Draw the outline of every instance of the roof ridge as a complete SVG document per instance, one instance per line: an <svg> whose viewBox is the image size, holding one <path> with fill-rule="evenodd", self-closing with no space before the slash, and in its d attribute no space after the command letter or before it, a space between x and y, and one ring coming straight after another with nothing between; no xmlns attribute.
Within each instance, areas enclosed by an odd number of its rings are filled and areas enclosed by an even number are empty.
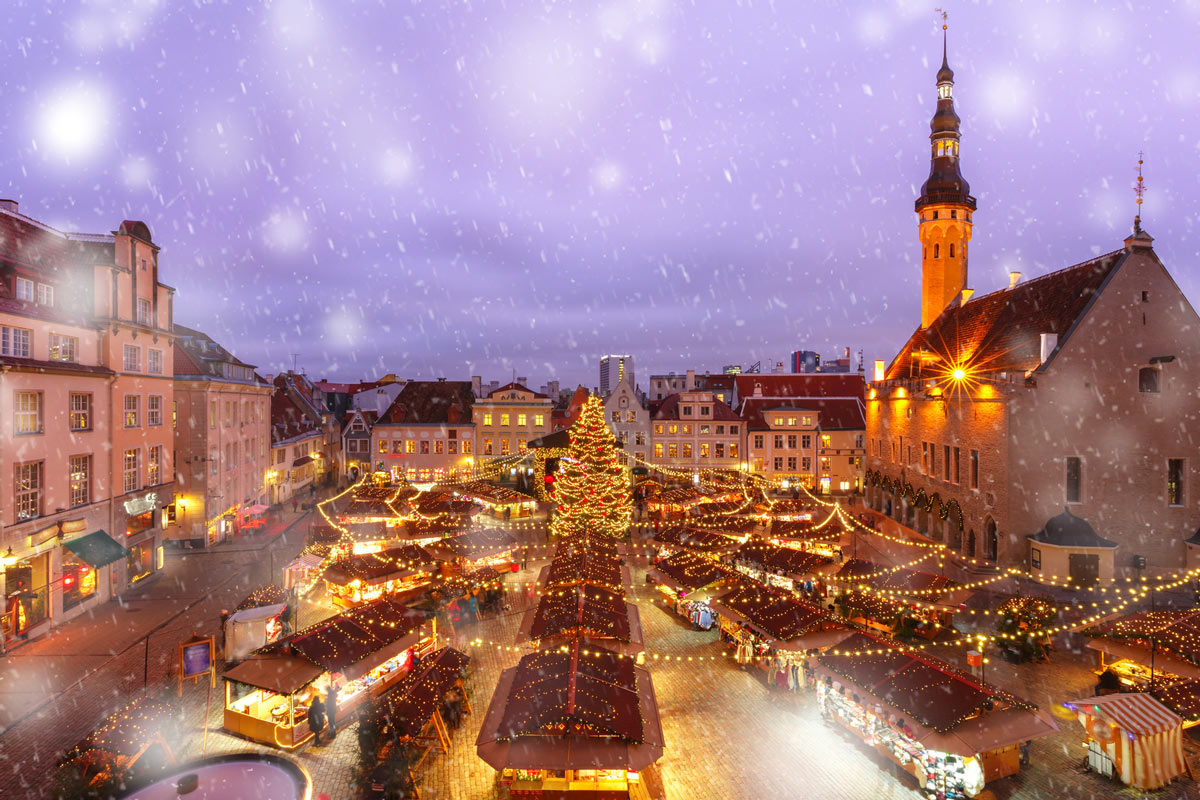
<svg viewBox="0 0 1200 800"><path fill-rule="evenodd" d="M1036 276L1007 287L1002 287L991 292L973 297L970 302L976 303L1004 292L1010 292L1062 274L1109 258L1124 252L1124 247L1059 269Z"/></svg>

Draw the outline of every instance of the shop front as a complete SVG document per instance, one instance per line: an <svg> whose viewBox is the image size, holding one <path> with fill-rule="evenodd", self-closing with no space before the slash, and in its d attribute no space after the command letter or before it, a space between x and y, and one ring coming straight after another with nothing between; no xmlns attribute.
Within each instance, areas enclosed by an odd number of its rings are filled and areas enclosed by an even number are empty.
<svg viewBox="0 0 1200 800"><path fill-rule="evenodd" d="M115 569L114 564L128 563L130 552L103 530L98 530L63 544L61 567L62 601L64 614L97 599L109 599L103 583L109 581L110 571Z"/></svg>
<svg viewBox="0 0 1200 800"><path fill-rule="evenodd" d="M124 564L124 585L129 586L148 578L161 568L164 556L162 549L162 520L174 499L172 494L152 491L128 496L119 504L114 503L114 516L125 534L120 543L129 551Z"/></svg>
<svg viewBox="0 0 1200 800"><path fill-rule="evenodd" d="M687 552L681 552L660 562L647 571L647 578L657 585L665 607L692 623L698 630L709 630L716 624L717 616L709 602L712 597L740 580L733 572L720 566L710 558Z"/></svg>
<svg viewBox="0 0 1200 800"><path fill-rule="evenodd" d="M401 680L410 671L415 659L429 654L435 649L436 633L422 614L385 598L345 613L279 641L249 656L244 662L225 672L226 692L224 727L227 731L270 746L292 749L308 741L312 735L307 723L307 709L315 697L324 697L332 684L338 685L338 715L351 715L367 698L378 697Z"/></svg>
<svg viewBox="0 0 1200 800"><path fill-rule="evenodd" d="M496 528L482 528L436 542L428 547L428 551L435 558L451 565L458 571L464 573L488 567L501 571L516 571L518 566L513 559L513 551L517 543L515 538L503 530Z"/></svg>
<svg viewBox="0 0 1200 800"><path fill-rule="evenodd" d="M323 579L334 604L344 608L351 608L386 596L396 600L408 600L424 592L438 568L433 558L423 549L414 545L407 545L374 553L358 555L333 563L324 570Z"/></svg>

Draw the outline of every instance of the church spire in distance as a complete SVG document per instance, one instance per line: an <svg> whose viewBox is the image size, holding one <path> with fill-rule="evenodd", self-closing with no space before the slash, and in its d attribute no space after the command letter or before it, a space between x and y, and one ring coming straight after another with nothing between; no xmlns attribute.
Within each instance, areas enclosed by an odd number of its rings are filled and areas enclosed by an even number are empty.
<svg viewBox="0 0 1200 800"><path fill-rule="evenodd" d="M937 73L937 107L931 122L931 163L929 176L923 184L914 208L919 216L919 235L922 245L922 328L927 328L966 287L968 246L972 230L972 216L977 204L959 170L960 120L954 108L954 73L948 64L947 14L941 10L943 41L943 61Z"/></svg>

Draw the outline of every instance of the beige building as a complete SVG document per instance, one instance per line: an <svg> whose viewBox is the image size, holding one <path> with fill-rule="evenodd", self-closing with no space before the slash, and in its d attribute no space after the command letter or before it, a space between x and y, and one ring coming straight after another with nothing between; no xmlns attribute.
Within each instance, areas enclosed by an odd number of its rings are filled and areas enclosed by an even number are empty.
<svg viewBox="0 0 1200 800"><path fill-rule="evenodd" d="M515 456L526 452L528 443L551 432L551 415L554 401L545 394L534 392L519 383L511 383L489 392L485 398L477 399L474 404L474 418L476 426L477 457L482 461Z"/></svg>
<svg viewBox="0 0 1200 800"><path fill-rule="evenodd" d="M408 381L391 404L370 428L370 445L375 472L386 472L395 483L406 480L419 482L438 481L471 476L475 456L475 428L472 411L474 396L470 381Z"/></svg>
<svg viewBox="0 0 1200 800"><path fill-rule="evenodd" d="M960 290L933 315L928 307L944 301L947 270L938 270L939 280L922 279L922 323L887 369L879 368L867 399L867 500L873 507L946 545L967 560L1028 568L1035 576L1091 582L1134 574L1143 561L1152 573L1180 569L1185 563L1188 538L1197 530L1200 471L1197 456L1200 416L1200 319L1154 252L1151 239L1135 219L1134 232L1118 250L1022 283L1016 273L1010 286L983 296ZM935 118L933 167L922 198L936 194L952 210L967 203L965 180L955 184L958 152L937 149L938 136L957 138L957 117L945 108L953 75L945 64L939 75L939 111ZM920 239L947 245L946 233L925 232ZM932 221L932 207L917 203L924 223ZM957 231L964 248L970 232Z"/></svg>
<svg viewBox="0 0 1200 800"><path fill-rule="evenodd" d="M270 406L273 387L259 380L252 365L246 364L202 332L176 325L174 369L175 377L175 406L174 417L177 489L173 521L166 530L167 540L193 547L206 547L220 542L236 532L248 521L249 510L267 503L265 476L270 464Z"/></svg>
<svg viewBox="0 0 1200 800"><path fill-rule="evenodd" d="M670 395L662 401L653 417L651 437L652 449L651 463L660 466L696 471L708 469L739 469L743 463L745 426L741 418L710 391L691 391Z"/></svg>
<svg viewBox="0 0 1200 800"><path fill-rule="evenodd" d="M297 405L288 393L276 387L271 397L271 457L266 473L266 488L269 505L306 500L313 496L320 477L325 474L319 467L327 441L321 424L314 422L307 410Z"/></svg>
<svg viewBox="0 0 1200 800"><path fill-rule="evenodd" d="M20 213L14 201L0 201L0 553L10 565L0 575L4 608L0 629L5 637L39 635L57 623L83 613L161 568L164 508L171 506L174 487L172 455L172 290L158 281L158 249L144 223L126 220L111 234L63 233Z"/></svg>
<svg viewBox="0 0 1200 800"><path fill-rule="evenodd" d="M628 376L623 376L604 400L605 415L609 426L626 454L633 459L634 464L646 461L651 452L650 434L651 428L650 413L641 403L632 382Z"/></svg>

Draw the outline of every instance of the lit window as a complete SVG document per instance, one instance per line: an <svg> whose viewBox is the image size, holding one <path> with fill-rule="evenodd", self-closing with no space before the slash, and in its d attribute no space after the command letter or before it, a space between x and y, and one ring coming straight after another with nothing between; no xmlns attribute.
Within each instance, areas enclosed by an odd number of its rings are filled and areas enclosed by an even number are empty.
<svg viewBox="0 0 1200 800"><path fill-rule="evenodd" d="M493 455L493 440L489 438L484 440L484 455Z"/></svg>
<svg viewBox="0 0 1200 800"><path fill-rule="evenodd" d="M147 486L155 486L161 483L162 461L163 448L159 445L149 447ZM237 457L237 451L235 448L235 461Z"/></svg>
<svg viewBox="0 0 1200 800"><path fill-rule="evenodd" d="M682 452L684 458L692 458L692 445L689 443L683 443L683 454Z"/></svg>
<svg viewBox="0 0 1200 800"><path fill-rule="evenodd" d="M78 337L55 334L50 334L49 339L49 352L50 360L56 361L73 362L77 361L78 345Z"/></svg>
<svg viewBox="0 0 1200 800"><path fill-rule="evenodd" d="M416 447L417 445L416 440L407 440L406 445L406 454L416 454Z"/></svg>
<svg viewBox="0 0 1200 800"><path fill-rule="evenodd" d="M71 506L75 507L88 504L90 500L90 456L74 456L70 458L69 476L70 480L70 498Z"/></svg>
<svg viewBox="0 0 1200 800"><path fill-rule="evenodd" d="M791 426L795 426L797 423L797 417L787 417L787 425Z"/></svg>
<svg viewBox="0 0 1200 800"><path fill-rule="evenodd" d="M218 406L217 400L214 399L209 402L209 427L214 428L217 426Z"/></svg>
<svg viewBox="0 0 1200 800"><path fill-rule="evenodd" d="M801 424L804 426L812 426L812 416L801 416Z"/></svg>
<svg viewBox="0 0 1200 800"><path fill-rule="evenodd" d="M678 454L678 445L673 442L668 445L668 456L671 458L676 458Z"/></svg>
<svg viewBox="0 0 1200 800"><path fill-rule="evenodd" d="M464 455L469 455L472 451L472 445L471 440L467 439L461 441L461 450Z"/></svg>
<svg viewBox="0 0 1200 800"><path fill-rule="evenodd" d="M682 427L682 433L686 435L691 434L692 428L690 424L683 424Z"/></svg>
<svg viewBox="0 0 1200 800"><path fill-rule="evenodd" d="M444 454L444 442L441 440L434 440L434 454Z"/></svg>
<svg viewBox="0 0 1200 800"><path fill-rule="evenodd" d="M15 504L17 521L35 518L41 515L41 490L43 486L42 462L19 464L15 465Z"/></svg>
<svg viewBox="0 0 1200 800"><path fill-rule="evenodd" d="M399 439L391 441L391 450L392 454L402 454L405 449L405 440ZM382 443L385 445L381 450L381 452L386 452L386 443Z"/></svg>
<svg viewBox="0 0 1200 800"><path fill-rule="evenodd" d="M15 416L15 433L19 435L28 434L37 434L42 432L41 398L41 392L15 392L14 396Z"/></svg>
<svg viewBox="0 0 1200 800"><path fill-rule="evenodd" d="M831 435L827 434L820 435L820 446L823 448L828 448L832 447Z"/></svg>
<svg viewBox="0 0 1200 800"><path fill-rule="evenodd" d="M483 426L491 426L493 417L492 413L483 413Z"/></svg>
<svg viewBox="0 0 1200 800"><path fill-rule="evenodd" d="M734 459L738 458L738 445L735 443L729 443L729 457Z"/></svg>
<svg viewBox="0 0 1200 800"><path fill-rule="evenodd" d="M540 427L545 425L545 418L544 414L535 414L535 425Z"/></svg>
<svg viewBox="0 0 1200 800"><path fill-rule="evenodd" d="M785 418L782 416L774 416L774 424L777 426L781 426L785 424Z"/></svg>
<svg viewBox="0 0 1200 800"><path fill-rule="evenodd" d="M140 409L140 395L124 395L124 427L129 428L138 427L139 423Z"/></svg>
<svg viewBox="0 0 1200 800"><path fill-rule="evenodd" d="M518 439L517 446L517 453L525 453L527 448L527 443L525 439Z"/></svg>
<svg viewBox="0 0 1200 800"><path fill-rule="evenodd" d="M507 439L500 439L500 456L506 456L510 454L510 441Z"/></svg>
<svg viewBox="0 0 1200 800"><path fill-rule="evenodd" d="M527 426L527 414L521 413L517 415L517 426Z"/></svg>
<svg viewBox="0 0 1200 800"><path fill-rule="evenodd" d="M699 445L699 458L709 458L709 444L706 442Z"/></svg>
<svg viewBox="0 0 1200 800"><path fill-rule="evenodd" d="M1168 459L1167 482L1167 496L1169 505L1178 506L1184 505L1184 459Z"/></svg>
<svg viewBox="0 0 1200 800"><path fill-rule="evenodd" d="M654 446L654 456L657 458L661 458L663 454L663 445L660 443L655 443Z"/></svg>
<svg viewBox="0 0 1200 800"><path fill-rule="evenodd" d="M69 425L71 430L76 431L89 430L91 421L90 410L92 395L87 393L71 393L69 401Z"/></svg>
<svg viewBox="0 0 1200 800"><path fill-rule="evenodd" d="M386 440L380 439L378 442L378 450L379 454L386 454L388 450L388 444Z"/></svg>
<svg viewBox="0 0 1200 800"><path fill-rule="evenodd" d="M510 425L510 415L507 413L502 413L500 416L500 426L506 426Z"/></svg>

